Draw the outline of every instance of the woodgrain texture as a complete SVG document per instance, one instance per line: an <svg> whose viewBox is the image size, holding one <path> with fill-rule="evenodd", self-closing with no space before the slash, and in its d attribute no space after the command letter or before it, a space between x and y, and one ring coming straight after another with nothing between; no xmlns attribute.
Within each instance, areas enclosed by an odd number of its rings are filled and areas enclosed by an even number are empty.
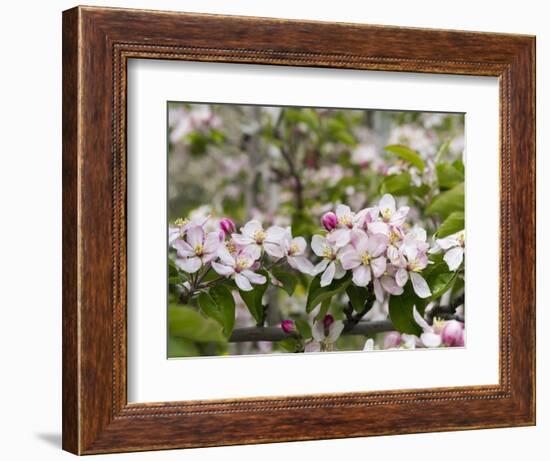
<svg viewBox="0 0 550 461"><path fill-rule="evenodd" d="M389 27L85 7L78 7L63 13L63 449L80 454L283 441L530 425L535 423L535 38L526 36ZM187 60L496 76L500 79L501 234L500 239L500 383L495 386L460 387L456 388L206 401L128 404L126 394L126 62L132 58Z"/></svg>

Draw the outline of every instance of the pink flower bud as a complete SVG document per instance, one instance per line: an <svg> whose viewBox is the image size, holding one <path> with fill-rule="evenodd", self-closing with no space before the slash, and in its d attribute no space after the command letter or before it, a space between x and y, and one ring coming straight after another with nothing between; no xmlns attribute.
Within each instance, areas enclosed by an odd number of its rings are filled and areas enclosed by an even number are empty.
<svg viewBox="0 0 550 461"><path fill-rule="evenodd" d="M323 324L325 328L329 328L332 324L335 321L333 316L329 314L327 314L323 319Z"/></svg>
<svg viewBox="0 0 550 461"><path fill-rule="evenodd" d="M321 221L322 224L328 232L336 228L338 223L338 219L335 213L331 212L327 212L322 216Z"/></svg>
<svg viewBox="0 0 550 461"><path fill-rule="evenodd" d="M464 346L464 328L462 323L458 321L454 320L450 320L445 323L441 332L442 343L447 346Z"/></svg>
<svg viewBox="0 0 550 461"><path fill-rule="evenodd" d="M395 331L391 331L386 334L384 338L384 349L389 349L398 347L401 343L401 335L399 332Z"/></svg>
<svg viewBox="0 0 550 461"><path fill-rule="evenodd" d="M284 332L288 334L294 330L294 323L292 320L286 319L288 320L283 320L281 324L281 327Z"/></svg>
<svg viewBox="0 0 550 461"><path fill-rule="evenodd" d="M235 223L229 218L225 218L221 219L220 224L219 224L221 229L224 233L226 235L235 232L236 228Z"/></svg>

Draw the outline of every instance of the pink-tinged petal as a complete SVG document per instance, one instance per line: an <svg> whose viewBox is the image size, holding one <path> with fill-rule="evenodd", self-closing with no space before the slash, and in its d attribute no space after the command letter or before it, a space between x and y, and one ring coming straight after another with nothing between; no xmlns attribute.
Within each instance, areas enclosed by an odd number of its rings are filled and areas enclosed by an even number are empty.
<svg viewBox="0 0 550 461"><path fill-rule="evenodd" d="M417 324L422 328L424 332L433 332L432 328L420 314L416 308L416 306L413 306L413 317Z"/></svg>
<svg viewBox="0 0 550 461"><path fill-rule="evenodd" d="M263 247L267 254L268 254L274 258L278 259L284 257L285 253L280 245L275 243L270 243L264 242L264 243Z"/></svg>
<svg viewBox="0 0 550 461"><path fill-rule="evenodd" d="M332 232L327 236L327 240L330 244L336 248L342 248L350 242L350 230L346 228L347 229L337 229Z"/></svg>
<svg viewBox="0 0 550 461"><path fill-rule="evenodd" d="M176 264L184 271L190 274L194 273L198 271L202 265L201 259L197 257L192 257L190 258L185 258L179 259L179 258L175 260Z"/></svg>
<svg viewBox="0 0 550 461"><path fill-rule="evenodd" d="M232 233L232 240L238 245L244 246L254 244L255 240L249 236L241 234L236 233Z"/></svg>
<svg viewBox="0 0 550 461"><path fill-rule="evenodd" d="M396 207L395 200L393 196L389 194L385 194L381 199L379 203L379 207L380 211L384 214L385 210L389 210L392 215L395 211Z"/></svg>
<svg viewBox="0 0 550 461"><path fill-rule="evenodd" d="M389 349L396 348L400 346L402 341L400 333L396 331L392 331L387 333L384 337L384 349Z"/></svg>
<svg viewBox="0 0 550 461"><path fill-rule="evenodd" d="M324 237L320 235L313 235L311 245L313 252L318 256L322 257L324 253L324 249L327 243L325 237Z"/></svg>
<svg viewBox="0 0 550 461"><path fill-rule="evenodd" d="M294 268L305 274L314 275L314 267L312 263L304 256L288 256L287 260L290 266Z"/></svg>
<svg viewBox="0 0 550 461"><path fill-rule="evenodd" d="M361 258L358 252L354 250L346 252L339 256L340 263L345 270L353 269L361 264Z"/></svg>
<svg viewBox="0 0 550 461"><path fill-rule="evenodd" d="M352 215L351 214L351 210L349 206L340 204L336 208L336 216L340 219L344 218L344 217Z"/></svg>
<svg viewBox="0 0 550 461"><path fill-rule="evenodd" d="M335 264L334 262L330 262L327 267L322 276L321 275L320 286L323 287L327 286L332 283L335 273L336 269Z"/></svg>
<svg viewBox="0 0 550 461"><path fill-rule="evenodd" d="M320 343L315 341L310 341L310 342L306 344L304 350L306 353L313 352L320 352Z"/></svg>
<svg viewBox="0 0 550 461"><path fill-rule="evenodd" d="M307 245L306 240L302 237L297 237L293 239L292 238L291 245L295 246L297 250L293 254L293 256L298 256L304 253L307 247Z"/></svg>
<svg viewBox="0 0 550 461"><path fill-rule="evenodd" d="M320 274L322 272L326 269L330 261L328 259L324 259L318 263L314 268L314 275Z"/></svg>
<svg viewBox="0 0 550 461"><path fill-rule="evenodd" d="M398 249L395 246L391 245L387 247L387 249L386 254L391 263L395 266L403 266L404 261L403 261Z"/></svg>
<svg viewBox="0 0 550 461"><path fill-rule="evenodd" d="M374 279L373 286L374 284L374 291L376 299L378 302L382 303L384 299L384 291L379 279Z"/></svg>
<svg viewBox="0 0 550 461"><path fill-rule="evenodd" d="M240 250L240 255L244 256L253 261L255 261L260 258L261 254L261 248L258 244L257 246L255 243L246 246Z"/></svg>
<svg viewBox="0 0 550 461"><path fill-rule="evenodd" d="M279 243L285 236L287 232L288 231L284 228L279 226L273 226L269 228L268 228L266 232L266 240L273 243Z"/></svg>
<svg viewBox="0 0 550 461"><path fill-rule="evenodd" d="M212 267L217 274L228 277L229 276L231 276L234 272L234 271L233 267L223 264L217 262L213 262L211 263Z"/></svg>
<svg viewBox="0 0 550 461"><path fill-rule="evenodd" d="M395 279L398 286L403 287L406 283L409 277L408 271L403 268L401 268L396 272Z"/></svg>
<svg viewBox="0 0 550 461"><path fill-rule="evenodd" d="M353 276L352 280L354 284L360 287L365 287L370 281L371 277L371 273L369 268L364 266L365 265L361 265L353 269Z"/></svg>
<svg viewBox="0 0 550 461"><path fill-rule="evenodd" d="M241 228L241 233L244 235L253 239L255 239L255 233L263 230L263 228L260 222L256 220L251 220L245 224L243 228Z"/></svg>
<svg viewBox="0 0 550 461"><path fill-rule="evenodd" d="M344 277L346 273L346 271L337 260L335 263L335 271L334 278L336 279L340 279Z"/></svg>
<svg viewBox="0 0 550 461"><path fill-rule="evenodd" d="M312 336L315 341L320 342L324 341L325 337L325 328L324 324L322 320L317 320L319 321L314 322L312 329Z"/></svg>
<svg viewBox="0 0 550 461"><path fill-rule="evenodd" d="M194 249L186 242L182 240L176 240L173 244L172 246L177 250L177 253L180 258L184 258L192 256L195 254Z"/></svg>
<svg viewBox="0 0 550 461"><path fill-rule="evenodd" d="M192 248L194 248L198 245L203 245L205 236L204 229L200 226L192 226L187 232L187 238L186 236L187 241Z"/></svg>
<svg viewBox="0 0 550 461"><path fill-rule="evenodd" d="M415 272L410 272L410 277L413 287L415 293L421 298L427 298L432 295L430 289L424 278L419 274Z"/></svg>
<svg viewBox="0 0 550 461"><path fill-rule="evenodd" d="M455 320L452 320L445 322L441 332L441 338L444 345L449 346L456 346L460 347L464 346L463 324Z"/></svg>
<svg viewBox="0 0 550 461"><path fill-rule="evenodd" d="M206 235L206 238L204 244L204 252L207 253L211 253L216 252L221 243L219 238L219 234L217 230L216 232L211 232Z"/></svg>
<svg viewBox="0 0 550 461"><path fill-rule="evenodd" d="M420 339L424 346L428 348L435 348L440 346L441 344L441 336L437 334L429 332L428 332L421 334Z"/></svg>
<svg viewBox="0 0 550 461"><path fill-rule="evenodd" d="M367 224L367 228L368 232L372 235L379 234L385 235L389 235L390 229L390 227L385 223L381 221L376 221L378 222L374 222Z"/></svg>
<svg viewBox="0 0 550 461"><path fill-rule="evenodd" d="M452 235L441 239L437 239L436 242L439 246L441 248L444 250L448 250L452 247L457 246L459 245L458 238L457 240L456 235Z"/></svg>
<svg viewBox="0 0 550 461"><path fill-rule="evenodd" d="M384 290L393 295L401 295L404 291L402 287L398 285L393 277L389 276L384 276L380 279L383 289L384 287Z"/></svg>
<svg viewBox="0 0 550 461"><path fill-rule="evenodd" d="M244 276L252 283L261 285L266 283L267 280L265 276L256 273L250 270L245 270L241 272L243 276Z"/></svg>
<svg viewBox="0 0 550 461"><path fill-rule="evenodd" d="M374 277L377 278L381 277L384 273L386 269L386 258L382 256L371 260L370 264Z"/></svg>
<svg viewBox="0 0 550 461"><path fill-rule="evenodd" d="M340 336L344 328L344 324L342 320L338 320L334 321L330 326L329 325L327 338L330 342L334 343Z"/></svg>
<svg viewBox="0 0 550 461"><path fill-rule="evenodd" d="M384 235L380 234L376 234L371 236L368 240L367 247L368 254L372 257L377 257L385 252L388 244L388 237Z"/></svg>
<svg viewBox="0 0 550 461"><path fill-rule="evenodd" d="M404 207L400 207L394 214L391 219L392 224L396 224L399 225L403 223L409 211L409 207L405 206Z"/></svg>
<svg viewBox="0 0 550 461"><path fill-rule="evenodd" d="M225 245L221 245L218 249L217 254L223 264L230 266L234 266L235 264L235 259L229 252L226 246Z"/></svg>
<svg viewBox="0 0 550 461"><path fill-rule="evenodd" d="M350 242L352 246L356 249L359 254L363 254L367 252L368 244L369 239L366 232L361 229L352 229L349 234L350 236Z"/></svg>
<svg viewBox="0 0 550 461"><path fill-rule="evenodd" d="M418 267L423 270L429 264L429 260L427 256L423 251L419 250L418 251L416 255L416 259L418 263Z"/></svg>
<svg viewBox="0 0 550 461"><path fill-rule="evenodd" d="M464 249L461 247L456 247L451 249L446 252L443 259L448 264L449 270L454 271L462 264L464 253Z"/></svg>
<svg viewBox="0 0 550 461"><path fill-rule="evenodd" d="M240 273L239 273L235 275L235 281L239 289L243 290L244 291L252 291L253 288L249 280L245 276Z"/></svg>

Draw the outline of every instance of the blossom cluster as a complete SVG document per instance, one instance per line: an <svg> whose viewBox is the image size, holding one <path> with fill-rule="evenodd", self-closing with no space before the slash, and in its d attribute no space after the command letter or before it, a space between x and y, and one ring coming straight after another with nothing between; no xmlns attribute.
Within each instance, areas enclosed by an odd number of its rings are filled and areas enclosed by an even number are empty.
<svg viewBox="0 0 550 461"><path fill-rule="evenodd" d="M410 208L406 206L397 207L394 197L386 193L377 205L354 212L346 205L338 205L334 212L327 212L322 216L321 223L326 232L314 235L311 241L311 250L320 259L314 264L308 258L307 243L304 237L293 237L291 227L272 226L265 229L259 220L250 220L237 233L235 223L229 217L218 220L217 230L207 223L212 219L208 216L187 220L178 220L169 228L169 243L176 251L175 263L186 273L194 274L204 267L210 267L221 276L234 279L238 287L244 291L252 290L254 284L265 284L267 278L257 271L265 267L265 254L276 264L285 260L291 268L312 276L320 275L320 286L324 288L351 271L353 284L362 288L372 283L377 300L382 302L387 294L400 295L409 279L417 296L427 298L431 296L430 288L421 273L429 264L428 253L446 252L444 258L451 270L456 270L462 262L464 251L464 231L437 241L431 248L424 228L417 226L412 227L405 222Z"/></svg>

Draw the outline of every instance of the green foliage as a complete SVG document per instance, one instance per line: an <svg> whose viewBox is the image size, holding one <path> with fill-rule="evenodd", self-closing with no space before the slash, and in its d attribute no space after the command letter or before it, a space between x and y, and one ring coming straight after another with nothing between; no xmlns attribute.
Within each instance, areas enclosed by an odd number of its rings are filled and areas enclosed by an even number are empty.
<svg viewBox="0 0 550 461"><path fill-rule="evenodd" d="M228 338L232 333L235 321L235 303L230 290L221 284L210 289L209 293L203 292L198 296L198 302L201 309L206 315L216 320L222 325L224 334Z"/></svg>
<svg viewBox="0 0 550 461"><path fill-rule="evenodd" d="M410 148L406 146L402 145L390 145L383 148L387 151L399 157L413 166L415 166L421 172L423 172L425 167L425 163L417 152Z"/></svg>
<svg viewBox="0 0 550 461"><path fill-rule="evenodd" d="M294 322L299 333L303 339L308 339L312 337L312 331L310 326L308 322L304 319L299 319Z"/></svg>
<svg viewBox="0 0 550 461"><path fill-rule="evenodd" d="M411 186L411 175L407 172L386 176L382 181L380 192L382 195L388 193L394 195L402 196L410 194L412 189Z"/></svg>
<svg viewBox="0 0 550 461"><path fill-rule="evenodd" d="M463 182L464 180L464 172L462 171L453 164L449 163L437 163L436 166L436 174L438 181L439 187L442 189L450 189Z"/></svg>
<svg viewBox="0 0 550 461"><path fill-rule="evenodd" d="M194 342L187 339L178 337L174 337L169 335L168 338L168 354L167 354L169 358L180 357L192 357L200 355L200 351Z"/></svg>
<svg viewBox="0 0 550 461"><path fill-rule="evenodd" d="M458 211L450 213L440 226L436 234L437 238L442 238L460 231L465 228L465 217L464 212Z"/></svg>
<svg viewBox="0 0 550 461"><path fill-rule="evenodd" d="M306 305L306 312L310 312L318 305L324 301L327 300L338 294L343 292L351 282L351 277L348 272L346 276L338 280L333 280L331 284L325 287L320 287L321 273L313 278L310 284Z"/></svg>
<svg viewBox="0 0 550 461"><path fill-rule="evenodd" d="M449 190L441 193L435 197L425 211L429 214L436 214L444 218L448 217L452 212L459 211L464 211L464 182L458 184Z"/></svg>
<svg viewBox="0 0 550 461"><path fill-rule="evenodd" d="M277 343L281 348L287 352L297 352L299 345L299 341L293 338L288 338L283 340L282 340Z"/></svg>
<svg viewBox="0 0 550 461"><path fill-rule="evenodd" d="M204 317L198 312L190 307L184 306L170 305L168 313L169 325L169 332L171 336L197 342L216 342L225 343L226 339L221 330L221 326L215 320Z"/></svg>
<svg viewBox="0 0 550 461"><path fill-rule="evenodd" d="M271 270L271 272L276 279L281 282L283 291L286 291L289 296L292 296L294 292L298 282L298 278L293 274L284 269L277 266L274 266Z"/></svg>
<svg viewBox="0 0 550 461"><path fill-rule="evenodd" d="M259 326L263 325L265 321L265 310L262 301L263 296L268 286L269 280L269 274L265 271L257 271L266 277L266 283L262 285L253 285L253 290L247 291L239 290L241 297L247 306L251 314Z"/></svg>
<svg viewBox="0 0 550 461"><path fill-rule="evenodd" d="M413 309L415 305L420 314L423 315L426 304L426 301L416 296L412 287L412 283L410 281L405 285L403 294L399 296L390 295L389 304L389 312L390 318L397 331L402 333L411 334L419 336L422 332L422 328L416 322L413 315Z"/></svg>
<svg viewBox="0 0 550 461"><path fill-rule="evenodd" d="M355 311L360 312L364 310L365 304L367 300L370 296L369 291L364 287L359 287L353 284L349 284L346 289L346 293L352 306Z"/></svg>

